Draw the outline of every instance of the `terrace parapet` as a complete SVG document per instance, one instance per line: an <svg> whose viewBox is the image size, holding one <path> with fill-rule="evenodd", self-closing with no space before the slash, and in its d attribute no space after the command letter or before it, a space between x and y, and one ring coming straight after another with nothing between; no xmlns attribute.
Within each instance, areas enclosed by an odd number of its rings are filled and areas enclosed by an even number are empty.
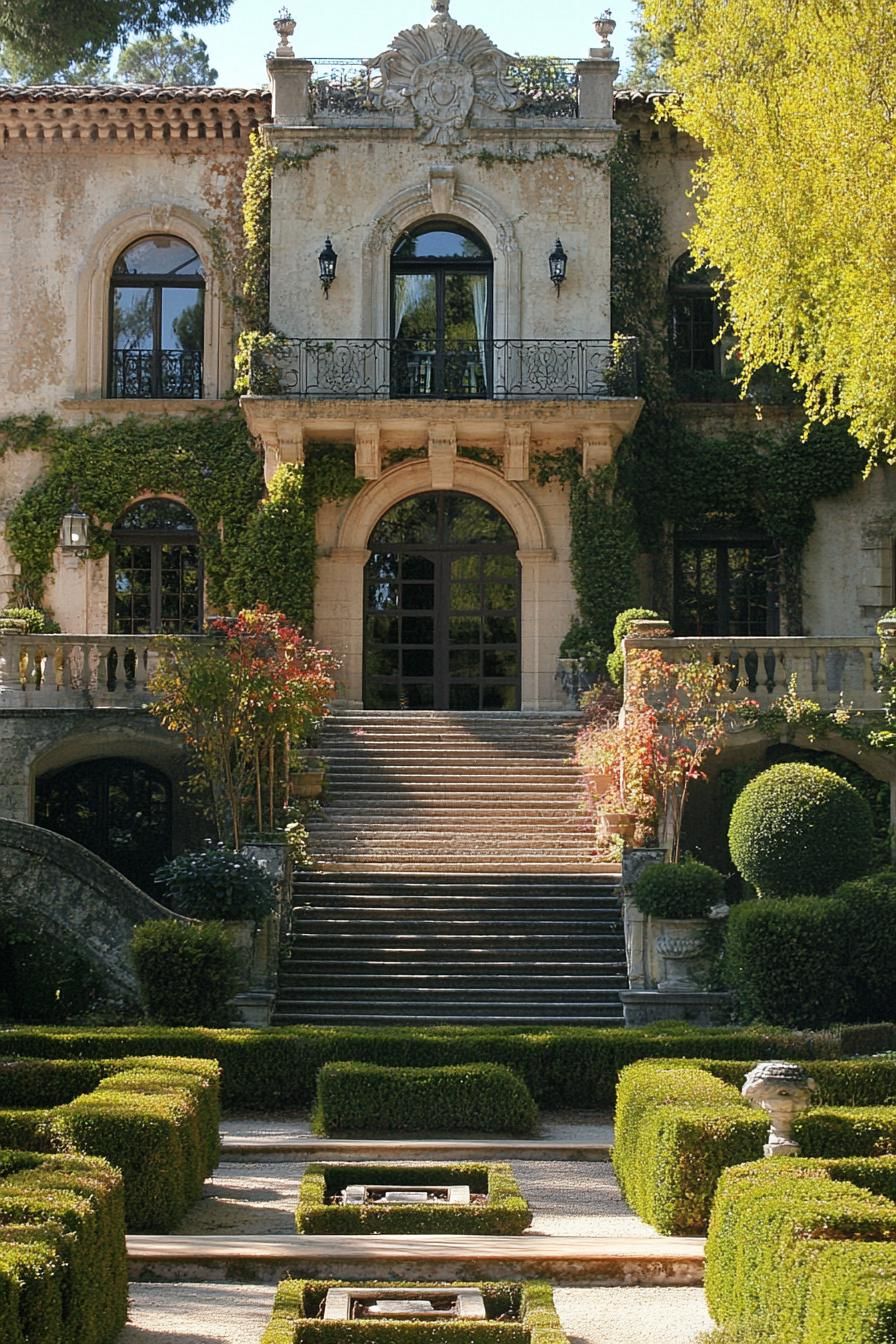
<svg viewBox="0 0 896 1344"><path fill-rule="evenodd" d="M814 701L824 710L843 708L865 712L883 709L878 686L881 650L879 636L658 637L650 632L641 633L637 624L623 644L627 659L637 649L657 649L670 664L683 663L696 658L730 668L730 688L734 699L753 700L764 710L786 692L794 689L796 696Z"/></svg>
<svg viewBox="0 0 896 1344"><path fill-rule="evenodd" d="M151 697L146 685L159 662L159 638L155 636L127 636L95 634L26 634L1 632L0 637L0 711L25 709L142 708L146 699Z"/></svg>

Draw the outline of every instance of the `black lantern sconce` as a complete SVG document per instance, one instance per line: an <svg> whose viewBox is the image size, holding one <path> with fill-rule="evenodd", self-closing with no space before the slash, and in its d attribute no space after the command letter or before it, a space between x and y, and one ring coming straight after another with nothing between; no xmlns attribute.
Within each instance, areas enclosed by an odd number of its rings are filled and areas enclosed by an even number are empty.
<svg viewBox="0 0 896 1344"><path fill-rule="evenodd" d="M75 498L70 508L63 516L60 531L61 547L63 554L77 556L82 558L86 556L88 551L88 520L87 516L80 507Z"/></svg>
<svg viewBox="0 0 896 1344"><path fill-rule="evenodd" d="M559 298L560 288L566 277L567 255L564 251L560 238L557 238L554 249L548 256L550 277Z"/></svg>
<svg viewBox="0 0 896 1344"><path fill-rule="evenodd" d="M323 249L319 255L320 282L326 299L328 299L328 291L335 278L338 255L333 248L331 240L328 235Z"/></svg>

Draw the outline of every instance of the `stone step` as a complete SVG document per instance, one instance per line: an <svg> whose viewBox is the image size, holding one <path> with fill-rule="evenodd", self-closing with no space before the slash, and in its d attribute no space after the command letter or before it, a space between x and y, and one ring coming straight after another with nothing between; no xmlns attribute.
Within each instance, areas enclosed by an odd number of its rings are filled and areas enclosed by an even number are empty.
<svg viewBox="0 0 896 1344"><path fill-rule="evenodd" d="M344 996L349 990L354 995L366 995L387 989L404 999L413 993L448 993L468 995L492 992L508 995L524 994L532 997L532 1003L536 1003L535 995L552 995L552 1001L565 1001L571 993L586 993L594 999L626 988L625 972L618 965L613 972L600 976L529 976L525 974L501 974L497 976L439 976L432 974L417 977L406 974L361 974L345 972L328 976L301 976L295 972L282 972L279 984L279 1007L283 1008L289 1001L306 998L318 994Z"/></svg>
<svg viewBox="0 0 896 1344"><path fill-rule="evenodd" d="M621 1011L611 1011L609 1006L603 1010L574 1012L541 1010L497 1012L483 1008L458 1012L444 1010L431 1015L407 1008L392 1013L376 1011L362 1002L342 1014L331 1011L323 1013L307 1010L295 1013L275 1012L272 1017L272 1025L364 1026L370 1024L381 1026L511 1026L536 1028L566 1026L585 1026L605 1028L624 1027L624 1020Z"/></svg>
<svg viewBox="0 0 896 1344"><path fill-rule="evenodd" d="M277 1282L285 1278L345 1278L358 1281L384 1275L427 1282L505 1278L521 1280L544 1279L554 1283L653 1285L699 1285L703 1278L704 1240L700 1238L581 1238L529 1234L515 1237L438 1235L374 1236L182 1236L132 1235L127 1238L128 1274L133 1281L226 1282Z"/></svg>
<svg viewBox="0 0 896 1344"><path fill-rule="evenodd" d="M494 861L487 867L481 858L474 859L461 856L450 856L441 859L434 856L410 857L403 863L397 856L358 857L341 854L321 857L317 864L318 870L324 873L332 871L372 874L400 870L413 877L485 872L489 876L511 875L519 870L522 861L520 857L510 858L502 857ZM589 870L590 866L587 860L570 859L563 864L554 857L543 862L542 871L555 873L560 866L573 875L579 875Z"/></svg>
<svg viewBox="0 0 896 1344"><path fill-rule="evenodd" d="M502 1138L465 1139L450 1136L427 1139L407 1137L387 1139L373 1137L357 1138L294 1137L285 1135L222 1135L221 1144L222 1160L229 1163L250 1162L373 1161L427 1160L431 1162L460 1161L555 1161L609 1162L612 1149L608 1142L589 1142L585 1135L592 1132L602 1133L603 1126L582 1126L583 1138L574 1140Z"/></svg>

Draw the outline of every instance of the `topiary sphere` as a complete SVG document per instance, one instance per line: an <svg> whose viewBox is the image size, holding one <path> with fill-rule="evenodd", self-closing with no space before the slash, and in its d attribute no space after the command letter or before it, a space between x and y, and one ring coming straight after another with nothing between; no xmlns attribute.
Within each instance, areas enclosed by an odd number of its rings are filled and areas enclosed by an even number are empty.
<svg viewBox="0 0 896 1344"><path fill-rule="evenodd" d="M732 811L728 834L731 856L740 874L764 897L827 894L843 881L863 875L870 867L873 824L870 806L851 784L827 769L798 761L773 765L750 782L739 795Z"/></svg>

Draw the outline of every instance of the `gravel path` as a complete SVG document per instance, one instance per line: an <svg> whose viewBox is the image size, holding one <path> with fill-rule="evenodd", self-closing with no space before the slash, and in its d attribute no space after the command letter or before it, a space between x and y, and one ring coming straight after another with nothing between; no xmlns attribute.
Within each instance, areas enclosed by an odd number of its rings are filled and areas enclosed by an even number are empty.
<svg viewBox="0 0 896 1344"><path fill-rule="evenodd" d="M131 1319L115 1344L259 1344L273 1304L274 1286L158 1283L130 1285ZM555 1305L571 1344L695 1344L701 1333L712 1326L705 1307L702 1290L694 1288L561 1288L554 1289Z"/></svg>
<svg viewBox="0 0 896 1344"><path fill-rule="evenodd" d="M115 1344L258 1344L270 1314L274 1290L271 1286L171 1283L131 1284L131 1320ZM701 1288L586 1287L555 1288L555 1303L571 1344L696 1344L702 1333L712 1327ZM610 1163L513 1161L512 1168L533 1211L532 1232L574 1236L659 1236L632 1213L621 1197ZM288 1235L294 1232L294 1212L303 1164L223 1162L205 1186L203 1195L178 1229L184 1235ZM542 1137L569 1140L611 1141L612 1131L607 1117L590 1112L543 1117ZM232 1117L222 1122L222 1133L231 1136L301 1137L309 1135L307 1116L290 1115L271 1119Z"/></svg>

